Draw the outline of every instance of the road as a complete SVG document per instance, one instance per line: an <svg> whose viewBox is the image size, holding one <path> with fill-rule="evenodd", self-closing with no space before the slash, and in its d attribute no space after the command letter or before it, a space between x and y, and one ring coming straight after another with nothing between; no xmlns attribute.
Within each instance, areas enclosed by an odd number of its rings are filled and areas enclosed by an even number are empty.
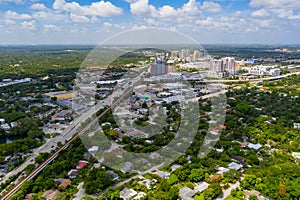
<svg viewBox="0 0 300 200"><path fill-rule="evenodd" d="M146 73L144 72L137 77L131 80L132 82L131 86L126 89L121 93L116 92L116 95L110 96L109 100L110 99L114 97L118 98L98 116L94 119L86 126L80 131L77 134L75 128L80 124L81 120L85 120L89 117L93 115L95 112L97 107L101 108L102 104L100 103L93 107L87 112L75 120L74 125L67 128L66 131L70 131L64 135L60 138L65 138L67 141L60 147L47 159L41 164L37 167L28 175L22 180L13 186L6 194L1 197L1 200L3 200L7 199L11 196L22 187L23 184L37 175L46 166L51 162L58 156L60 152L67 148L72 142L83 134L91 127L96 123L98 122L100 118L104 116L106 113L110 111L111 107L112 107L118 104L127 94L131 92L131 89L135 87L135 85L139 83L144 78ZM74 133L73 137L72 133ZM70 137L69 139L67 138Z"/></svg>
<svg viewBox="0 0 300 200"><path fill-rule="evenodd" d="M94 106L88 110L88 111L81 115L73 121L73 123L64 130L61 135L56 137L52 139L48 139L45 144L40 147L36 149L33 149L33 154L20 166L14 170L6 174L2 179L0 183L0 184L5 182L6 181L12 176L19 173L20 172L24 171L24 170L29 164L33 164L34 159L41 153L45 152L49 152L57 147L57 143L59 142L64 143L66 139L67 140L71 138L76 132L76 130L79 126L81 122L90 117L98 110L102 107L101 103Z"/></svg>
<svg viewBox="0 0 300 200"><path fill-rule="evenodd" d="M112 188L116 188L121 186L125 184L134 179L138 178L143 175L151 172L154 170L155 170L165 165L163 164L165 163L161 163L161 164L155 166L143 172L141 172L134 176L121 182L116 184L117 185L112 186ZM99 194L97 195L90 195L93 196L95 198L97 198L104 194L109 190L107 188L104 190Z"/></svg>
<svg viewBox="0 0 300 200"><path fill-rule="evenodd" d="M85 189L84 191L83 186L84 182L80 182L82 183L79 183L78 188L77 186L78 191L76 195L74 196L73 200L81 200L82 198L85 194Z"/></svg>
<svg viewBox="0 0 300 200"><path fill-rule="evenodd" d="M76 139L81 135L85 133L86 129L87 130L93 125L102 117L108 112L109 112L111 107L108 107L97 117L78 133L76 134L62 146L54 153L47 159L41 164L37 167L27 176L10 189L5 195L1 197L1 200L3 200L7 199L17 191L20 189L23 184L37 175L40 171L57 157L59 153L65 149Z"/></svg>
<svg viewBox="0 0 300 200"><path fill-rule="evenodd" d="M224 200L230 195L232 190L238 188L240 186L240 182L239 181L237 182L229 187L229 188L224 191L223 194L222 194L217 198L214 200Z"/></svg>
<svg viewBox="0 0 300 200"><path fill-rule="evenodd" d="M214 80L206 80L202 82L209 83L227 83L244 82L254 82L269 81L276 80L280 79L285 78L292 75L296 75L300 74L300 72L295 72L291 73L283 75L271 77L255 79L241 80L224 80L220 79Z"/></svg>

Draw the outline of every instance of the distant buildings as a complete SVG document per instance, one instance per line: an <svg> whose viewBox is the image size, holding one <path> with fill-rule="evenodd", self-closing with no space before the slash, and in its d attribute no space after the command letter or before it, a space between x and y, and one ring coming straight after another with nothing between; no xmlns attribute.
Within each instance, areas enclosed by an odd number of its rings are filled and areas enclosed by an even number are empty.
<svg viewBox="0 0 300 200"><path fill-rule="evenodd" d="M204 57L204 51L202 50L196 50L192 52L191 51L190 49L182 49L179 51L171 51L171 53L169 54L167 63L187 62L196 62L200 60L200 59Z"/></svg>
<svg viewBox="0 0 300 200"><path fill-rule="evenodd" d="M262 76L265 75L275 76L279 76L281 71L278 67L277 69L276 66L270 66L256 65L256 66L249 68L245 67L241 69L244 70L248 72L249 74Z"/></svg>
<svg viewBox="0 0 300 200"><path fill-rule="evenodd" d="M22 84L31 82L33 80L30 78L26 78L17 80L7 79L3 79L2 83L1 81L0 83L0 87L2 87L18 84Z"/></svg>
<svg viewBox="0 0 300 200"><path fill-rule="evenodd" d="M257 60L255 59L247 59L245 62L245 64L257 64Z"/></svg>
<svg viewBox="0 0 300 200"><path fill-rule="evenodd" d="M236 76L236 65L235 58L231 57L224 57L226 58L218 59L219 60L215 59L210 61L210 72L212 75L216 75L220 77Z"/></svg>
<svg viewBox="0 0 300 200"><path fill-rule="evenodd" d="M182 59L186 59L190 58L190 50L188 49L182 49L180 52L180 58Z"/></svg>

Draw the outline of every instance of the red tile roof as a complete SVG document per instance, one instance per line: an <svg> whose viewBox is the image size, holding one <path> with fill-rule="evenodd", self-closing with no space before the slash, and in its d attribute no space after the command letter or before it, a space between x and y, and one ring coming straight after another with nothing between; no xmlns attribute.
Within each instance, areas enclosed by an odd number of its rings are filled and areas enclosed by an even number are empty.
<svg viewBox="0 0 300 200"><path fill-rule="evenodd" d="M76 166L77 169L80 169L87 165L89 163L86 161L80 161Z"/></svg>

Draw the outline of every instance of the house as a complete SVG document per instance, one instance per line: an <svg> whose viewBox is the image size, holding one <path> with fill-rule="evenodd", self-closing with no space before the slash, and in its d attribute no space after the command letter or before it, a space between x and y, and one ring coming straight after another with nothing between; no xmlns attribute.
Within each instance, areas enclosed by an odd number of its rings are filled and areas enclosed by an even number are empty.
<svg viewBox="0 0 300 200"><path fill-rule="evenodd" d="M33 193L29 193L31 194L26 194L25 199L26 200L33 200L32 195L33 197Z"/></svg>
<svg viewBox="0 0 300 200"><path fill-rule="evenodd" d="M222 148L218 149L215 149L217 153L221 153L225 150Z"/></svg>
<svg viewBox="0 0 300 200"><path fill-rule="evenodd" d="M195 192L200 192L200 193L207 189L210 184L206 182L200 182L199 184L198 182L194 188L194 192L197 193Z"/></svg>
<svg viewBox="0 0 300 200"><path fill-rule="evenodd" d="M157 175L161 178L169 178L170 177L170 173L158 170L153 173L153 174Z"/></svg>
<svg viewBox="0 0 300 200"><path fill-rule="evenodd" d="M236 170L237 171L239 170L244 166L235 162L233 162L229 164L228 167L230 169Z"/></svg>
<svg viewBox="0 0 300 200"><path fill-rule="evenodd" d="M58 187L58 188L62 188L63 189L67 188L67 185L68 187L71 183L71 180L69 179L64 179Z"/></svg>
<svg viewBox="0 0 300 200"><path fill-rule="evenodd" d="M132 138L135 138L141 134L142 132L138 130L135 130L128 132L125 134Z"/></svg>
<svg viewBox="0 0 300 200"><path fill-rule="evenodd" d="M175 164L171 166L171 168L172 172L181 167L181 165Z"/></svg>
<svg viewBox="0 0 300 200"><path fill-rule="evenodd" d="M47 200L56 200L56 198L59 192L58 190L47 190L43 195L43 197Z"/></svg>
<svg viewBox="0 0 300 200"><path fill-rule="evenodd" d="M292 156L297 159L300 159L300 152L292 152Z"/></svg>
<svg viewBox="0 0 300 200"><path fill-rule="evenodd" d="M1 124L1 128L5 131L9 131L11 127L6 123L5 124Z"/></svg>
<svg viewBox="0 0 300 200"><path fill-rule="evenodd" d="M248 199L249 199L251 195L252 195L256 196L258 200L262 200L267 199L261 195L259 191L254 190L248 191L246 189L245 194L245 198Z"/></svg>
<svg viewBox="0 0 300 200"><path fill-rule="evenodd" d="M88 161L81 160L83 161L79 161L76 166L76 169L81 169L87 165L88 163Z"/></svg>
<svg viewBox="0 0 300 200"><path fill-rule="evenodd" d="M107 172L112 175L112 179L113 181L117 181L119 178L118 174L111 170Z"/></svg>
<svg viewBox="0 0 300 200"><path fill-rule="evenodd" d="M214 174L216 175L211 175L210 177L210 181L212 181L220 178L220 175L218 174Z"/></svg>
<svg viewBox="0 0 300 200"><path fill-rule="evenodd" d="M84 155L84 159L88 160L92 158L92 156L90 152L85 152Z"/></svg>
<svg viewBox="0 0 300 200"><path fill-rule="evenodd" d="M231 156L232 159L237 161L241 164L243 165L247 165L247 163L246 163L244 158L237 156Z"/></svg>
<svg viewBox="0 0 300 200"><path fill-rule="evenodd" d="M295 129L300 129L300 123L294 123L293 125Z"/></svg>
<svg viewBox="0 0 300 200"><path fill-rule="evenodd" d="M133 198L136 200L140 200L147 195L145 194L147 193L141 192L140 192Z"/></svg>
<svg viewBox="0 0 300 200"><path fill-rule="evenodd" d="M146 189L151 189L151 180L149 179L145 179L140 181L139 180L138 184L144 185L148 188Z"/></svg>
<svg viewBox="0 0 300 200"><path fill-rule="evenodd" d="M18 126L18 123L16 122L11 122L10 125L12 128Z"/></svg>
<svg viewBox="0 0 300 200"><path fill-rule="evenodd" d="M92 146L92 147L88 149L88 153L89 152L93 155L95 155L97 152L99 148L98 146Z"/></svg>
<svg viewBox="0 0 300 200"><path fill-rule="evenodd" d="M57 113L51 117L51 120L54 121L64 121L70 119L71 115L73 114L72 110L64 110L60 111L59 113Z"/></svg>
<svg viewBox="0 0 300 200"><path fill-rule="evenodd" d="M138 194L137 193L135 190L131 189L125 187L121 192L120 190L120 198L125 200L129 200Z"/></svg>
<svg viewBox="0 0 300 200"><path fill-rule="evenodd" d="M217 171L219 171L216 173L223 176L224 173L229 171L229 169L227 168L221 167L217 167Z"/></svg>
<svg viewBox="0 0 300 200"><path fill-rule="evenodd" d="M71 169L68 173L69 178L73 179L76 178L77 174L78 174L78 170L74 169Z"/></svg>
<svg viewBox="0 0 300 200"><path fill-rule="evenodd" d="M179 190L179 197L180 195L181 199L186 200L193 200L193 198L192 198L195 194L194 190L190 189L190 188L186 186L184 187L183 188Z"/></svg>
<svg viewBox="0 0 300 200"><path fill-rule="evenodd" d="M262 146L263 145L250 143L248 144L248 148L255 150L259 150Z"/></svg>
<svg viewBox="0 0 300 200"><path fill-rule="evenodd" d="M125 174L125 173L129 172L131 168L133 165L131 162L125 162L123 169L122 167L120 171Z"/></svg>

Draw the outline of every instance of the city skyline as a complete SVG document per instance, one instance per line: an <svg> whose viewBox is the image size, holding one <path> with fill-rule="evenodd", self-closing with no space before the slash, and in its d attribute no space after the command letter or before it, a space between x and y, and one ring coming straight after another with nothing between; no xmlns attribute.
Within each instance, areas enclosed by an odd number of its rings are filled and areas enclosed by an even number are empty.
<svg viewBox="0 0 300 200"><path fill-rule="evenodd" d="M232 0L197 1L193 0L168 1L148 0L111 0L107 1L97 0L80 1L76 0L48 0L44 1L34 0L29 1L21 0L0 0L0 44L4 45L9 44L97 44L111 36L126 31L150 27L168 29L183 33L194 39L201 44L238 44L299 44L298 34L300 25L300 2L293 0L282 2L275 0L244 0L240 1Z"/></svg>

